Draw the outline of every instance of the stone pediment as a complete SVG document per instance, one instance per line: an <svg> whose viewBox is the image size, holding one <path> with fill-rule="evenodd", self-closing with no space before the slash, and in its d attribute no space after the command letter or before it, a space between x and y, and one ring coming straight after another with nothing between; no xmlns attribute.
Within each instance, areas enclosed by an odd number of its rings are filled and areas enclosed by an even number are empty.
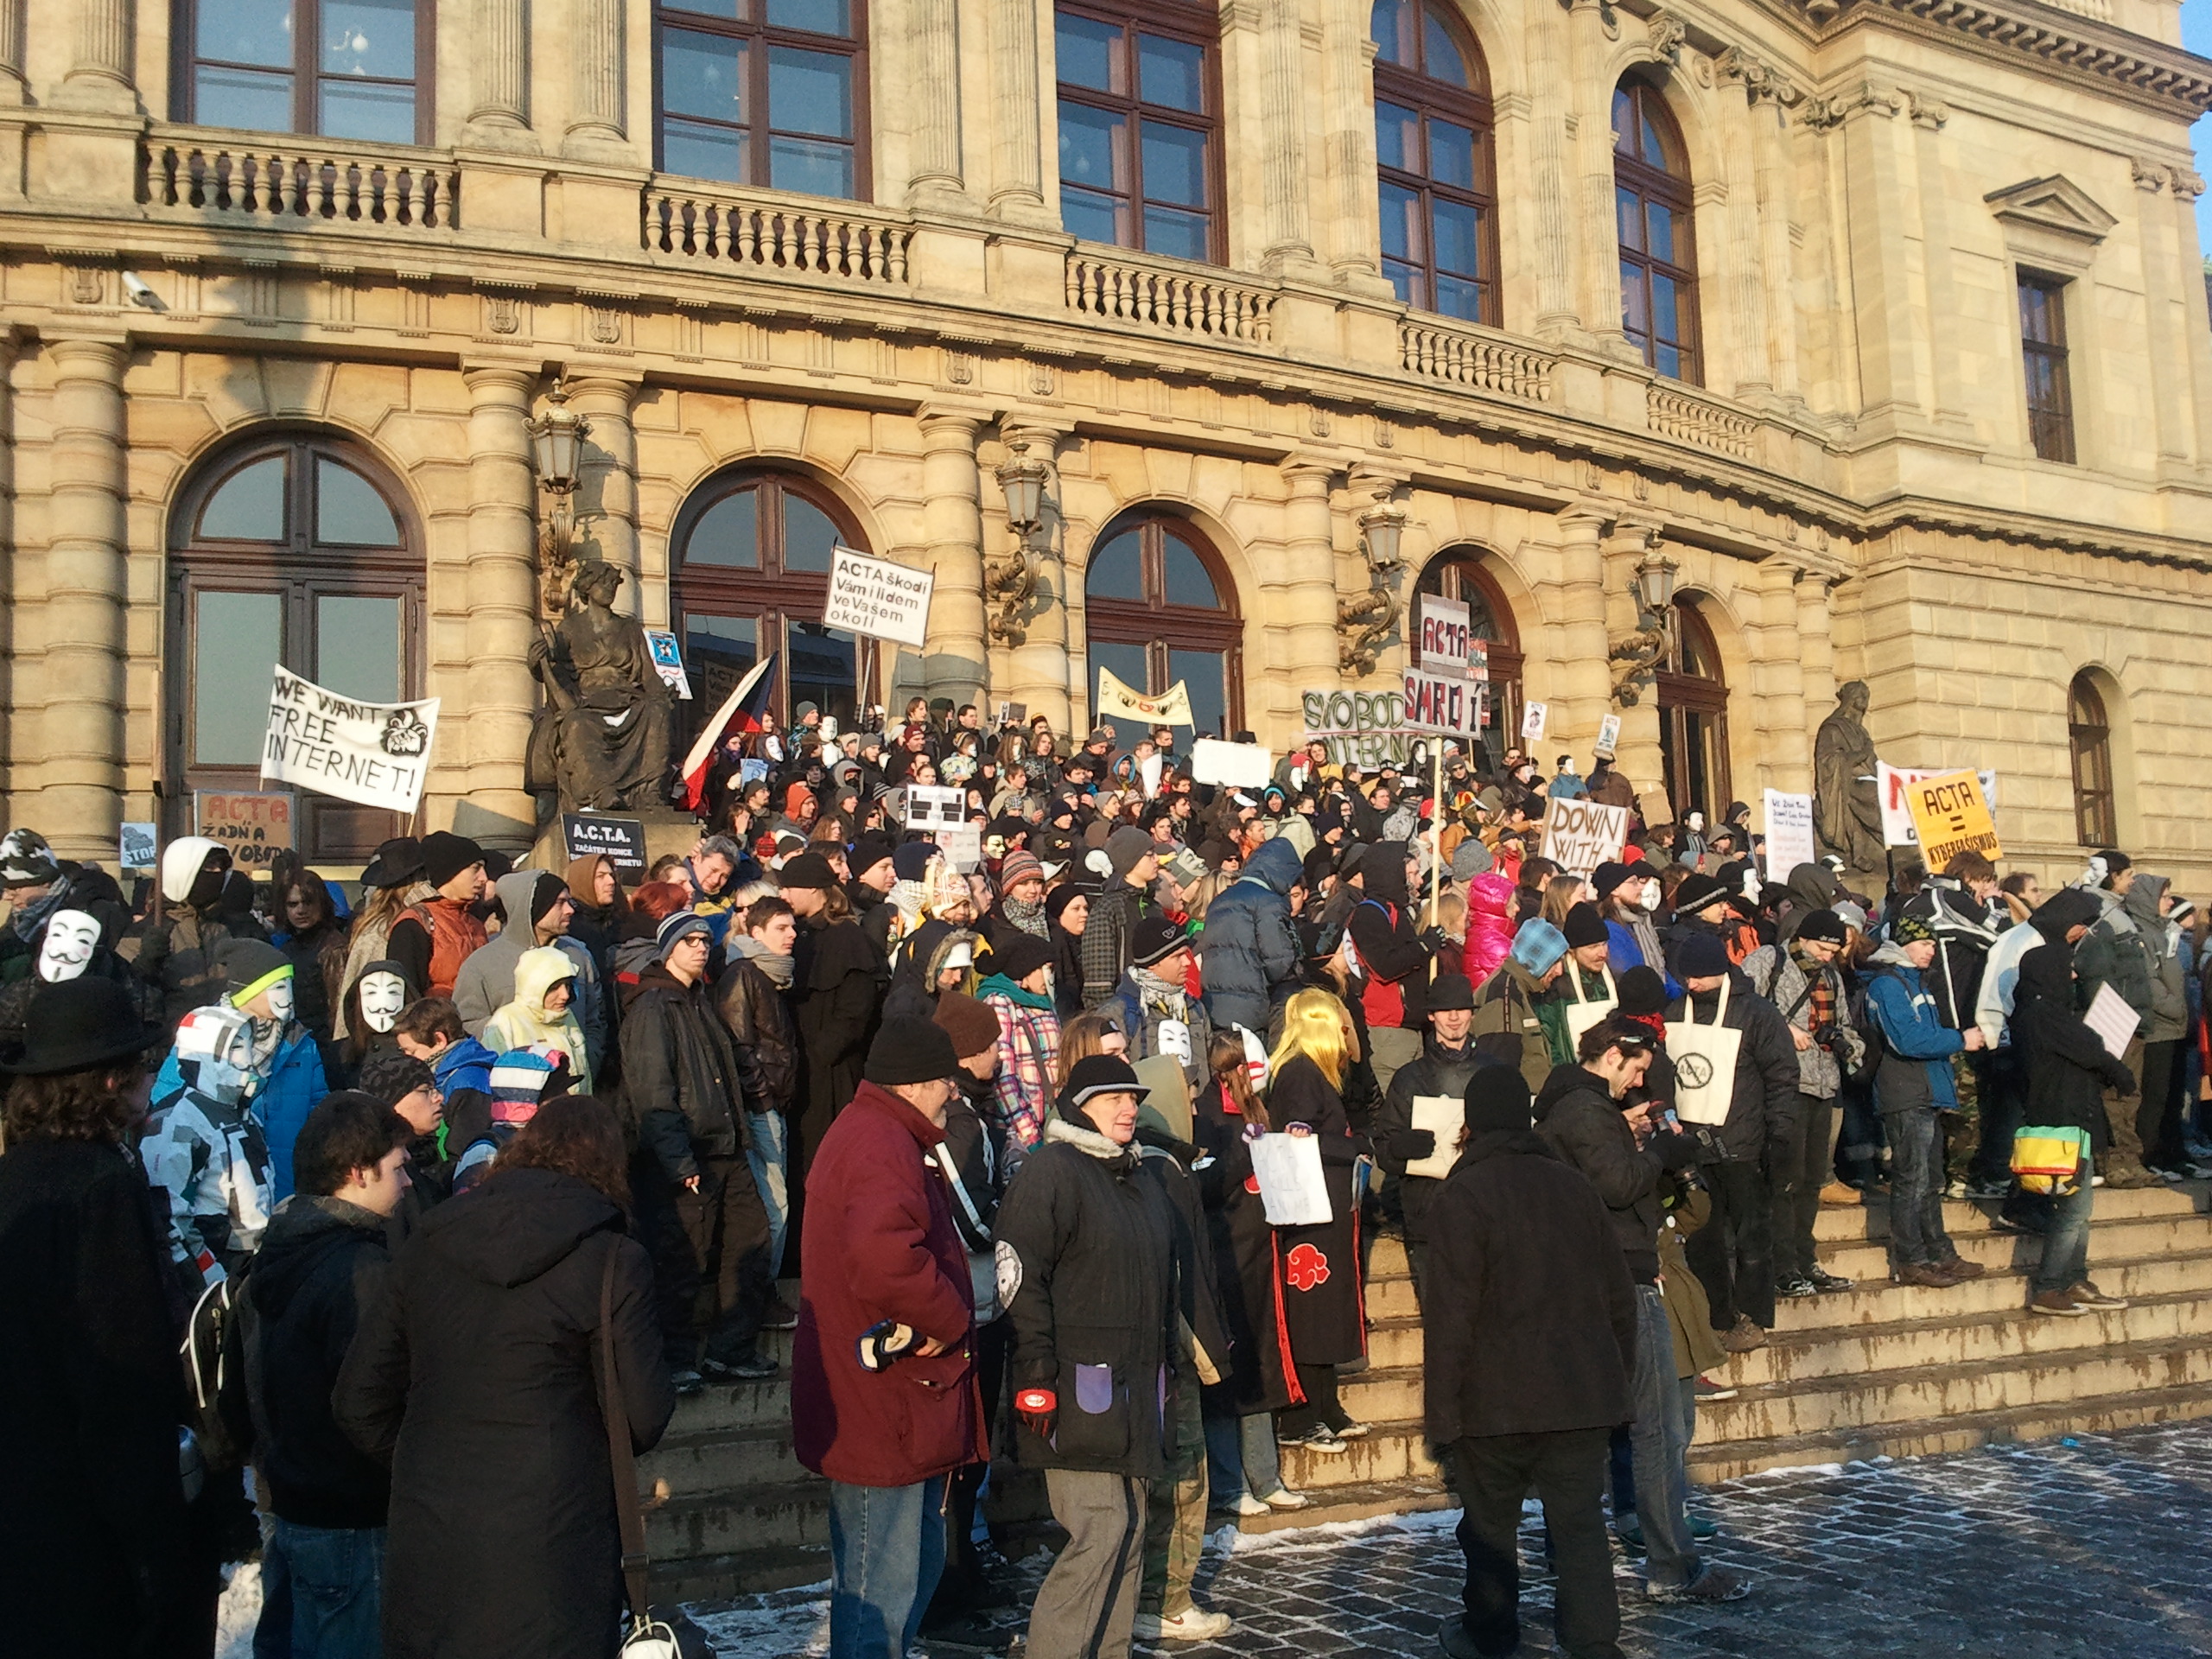
<svg viewBox="0 0 2212 1659"><path fill-rule="evenodd" d="M2015 226L2050 232L2091 245L2101 242L2118 221L2083 190L2061 175L2028 181L1986 194L1984 199L1997 218Z"/></svg>

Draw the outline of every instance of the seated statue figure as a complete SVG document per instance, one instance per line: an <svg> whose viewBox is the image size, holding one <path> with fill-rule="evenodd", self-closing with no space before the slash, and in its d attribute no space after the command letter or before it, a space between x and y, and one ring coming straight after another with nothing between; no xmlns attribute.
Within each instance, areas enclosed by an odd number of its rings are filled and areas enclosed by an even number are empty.
<svg viewBox="0 0 2212 1659"><path fill-rule="evenodd" d="M575 575L567 611L549 639L542 638L531 648L530 666L546 692L546 705L535 718L530 749L528 787L556 790L563 812L588 808L630 811L658 804L669 758L672 707L640 623L612 612L611 601L625 574L619 567L597 560L583 563Z"/></svg>

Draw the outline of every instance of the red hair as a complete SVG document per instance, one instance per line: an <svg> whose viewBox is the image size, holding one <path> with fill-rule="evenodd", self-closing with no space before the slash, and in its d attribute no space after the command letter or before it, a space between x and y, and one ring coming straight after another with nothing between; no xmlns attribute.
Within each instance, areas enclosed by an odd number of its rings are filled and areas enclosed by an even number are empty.
<svg viewBox="0 0 2212 1659"><path fill-rule="evenodd" d="M687 887L676 882L661 881L643 883L630 894L631 907L644 912L657 923L679 910L690 908L691 895Z"/></svg>

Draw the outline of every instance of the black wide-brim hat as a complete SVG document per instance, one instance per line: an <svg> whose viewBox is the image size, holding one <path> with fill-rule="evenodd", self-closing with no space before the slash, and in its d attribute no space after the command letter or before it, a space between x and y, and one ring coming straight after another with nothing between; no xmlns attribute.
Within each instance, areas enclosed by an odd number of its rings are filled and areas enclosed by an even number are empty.
<svg viewBox="0 0 2212 1659"><path fill-rule="evenodd" d="M385 889L406 886L422 878L424 866L422 843L414 836L401 836L386 840L377 848L373 857L362 873L361 882L367 888Z"/></svg>
<svg viewBox="0 0 2212 1659"><path fill-rule="evenodd" d="M145 1024L128 989L118 980L86 976L43 986L30 999L24 1022L28 1036L24 1045L0 1058L0 1072L16 1076L48 1076L118 1065L167 1044L169 1036L161 1026Z"/></svg>

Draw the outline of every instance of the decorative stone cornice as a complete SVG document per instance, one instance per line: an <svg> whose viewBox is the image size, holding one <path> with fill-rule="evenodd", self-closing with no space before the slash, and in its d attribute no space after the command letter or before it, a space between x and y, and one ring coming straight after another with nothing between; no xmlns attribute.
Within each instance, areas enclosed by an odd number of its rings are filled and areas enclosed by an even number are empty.
<svg viewBox="0 0 2212 1659"><path fill-rule="evenodd" d="M1866 112L1892 118L1906 109L1905 96L1898 89L1869 79L1853 88L1834 96L1813 98L1808 100L1802 119L1807 126L1823 132L1841 124L1853 115Z"/></svg>
<svg viewBox="0 0 2212 1659"><path fill-rule="evenodd" d="M1752 105L1766 99L1789 108L1801 102L1805 95L1773 65L1738 47L1730 46L1719 56L1716 64L1722 79L1740 83Z"/></svg>
<svg viewBox="0 0 2212 1659"><path fill-rule="evenodd" d="M2102 240L2119 220L2075 184L2059 175L2027 181L1986 194L1983 198L1999 219L2093 245Z"/></svg>

